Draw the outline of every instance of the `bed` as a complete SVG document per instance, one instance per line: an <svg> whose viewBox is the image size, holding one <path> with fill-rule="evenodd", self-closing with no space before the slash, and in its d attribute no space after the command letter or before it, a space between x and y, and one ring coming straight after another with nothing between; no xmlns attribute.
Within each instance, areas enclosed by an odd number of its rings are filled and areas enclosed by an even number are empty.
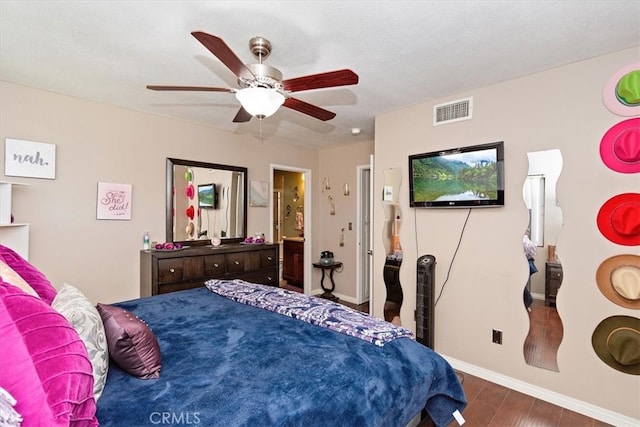
<svg viewBox="0 0 640 427"><path fill-rule="evenodd" d="M317 315L318 310L333 311L334 320L340 318L351 324L363 314L326 300L302 295L281 289L254 285L262 295L221 295L204 287L123 302L115 305L133 313L145 321L157 336L162 356L162 367L158 379L139 379L125 372L112 362L102 396L97 403L97 416L102 426L144 426L163 422L212 426L405 426L425 408L436 425L445 425L453 421L453 411L462 411L466 403L464 394L454 371L441 356L401 332L381 346L368 332L338 331L345 326L336 321L327 328L301 320L308 308ZM288 298L290 312L282 314L287 307L263 307L260 301Z"/></svg>
<svg viewBox="0 0 640 427"><path fill-rule="evenodd" d="M66 283L56 287L35 267L8 248L0 245L0 422L6 425L61 427L97 426L114 427L167 425L234 426L405 426L416 422L424 410L437 426L448 425L467 403L455 371L441 356L415 341L408 330L325 299L311 297L278 288L239 281L208 280L202 287L111 304L93 304L78 288Z"/></svg>

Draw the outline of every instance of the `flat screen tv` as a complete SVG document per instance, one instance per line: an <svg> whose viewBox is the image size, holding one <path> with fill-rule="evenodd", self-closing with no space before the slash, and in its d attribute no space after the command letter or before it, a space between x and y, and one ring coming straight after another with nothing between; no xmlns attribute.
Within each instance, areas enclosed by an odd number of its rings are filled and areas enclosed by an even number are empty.
<svg viewBox="0 0 640 427"><path fill-rule="evenodd" d="M202 185L198 185L198 204L199 208L212 209L217 209L217 195L216 188L215 184L204 184Z"/></svg>
<svg viewBox="0 0 640 427"><path fill-rule="evenodd" d="M409 179L410 207L445 208L491 207L504 206L504 143L502 141L413 155L409 155Z"/></svg>

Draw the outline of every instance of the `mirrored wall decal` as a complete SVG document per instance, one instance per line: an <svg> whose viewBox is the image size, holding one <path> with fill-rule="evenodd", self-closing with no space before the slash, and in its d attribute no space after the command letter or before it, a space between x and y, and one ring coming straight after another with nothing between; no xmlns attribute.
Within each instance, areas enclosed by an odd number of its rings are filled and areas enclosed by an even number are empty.
<svg viewBox="0 0 640 427"><path fill-rule="evenodd" d="M247 194L246 168L179 159L167 158L166 171L166 242L179 242L185 245L201 245L210 244L212 238L220 239L221 243L242 241L246 236Z"/></svg>
<svg viewBox="0 0 640 427"><path fill-rule="evenodd" d="M523 197L528 213L528 226L523 235L523 251L528 264L529 277L524 287L523 294L524 307L527 311L530 323L528 335L524 344L524 357L527 364L554 371L559 371L557 361L557 351L563 338L563 325L556 307L556 301L563 277L562 265L556 249L556 242L562 226L562 212L556 196L556 187L562 168L562 155L558 149L528 153L529 167L528 175L523 186Z"/></svg>
<svg viewBox="0 0 640 427"><path fill-rule="evenodd" d="M401 180L401 172L399 168L393 168L384 170L384 179L383 206L386 218L383 233L383 240L386 251L386 258L383 273L383 277L386 288L387 294L384 307L384 319L397 325L401 325L400 311L403 301L403 292L400 280L400 269L402 262L403 255L399 237L401 222L401 212L397 197L399 193L399 189Z"/></svg>

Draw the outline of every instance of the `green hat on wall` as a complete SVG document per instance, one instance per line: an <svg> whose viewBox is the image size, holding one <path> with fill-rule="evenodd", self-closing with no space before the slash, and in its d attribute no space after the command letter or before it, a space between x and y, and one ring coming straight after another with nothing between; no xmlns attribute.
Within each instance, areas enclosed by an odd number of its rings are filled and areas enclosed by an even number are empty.
<svg viewBox="0 0 640 427"><path fill-rule="evenodd" d="M634 70L624 75L619 81L616 87L616 96L619 101L628 106L635 106L640 105L640 70Z"/></svg>
<svg viewBox="0 0 640 427"><path fill-rule="evenodd" d="M617 370L626 373L636 375L640 375L640 319L630 316L612 316L603 320L596 328L592 336L592 344L595 351L599 358L608 365Z"/></svg>

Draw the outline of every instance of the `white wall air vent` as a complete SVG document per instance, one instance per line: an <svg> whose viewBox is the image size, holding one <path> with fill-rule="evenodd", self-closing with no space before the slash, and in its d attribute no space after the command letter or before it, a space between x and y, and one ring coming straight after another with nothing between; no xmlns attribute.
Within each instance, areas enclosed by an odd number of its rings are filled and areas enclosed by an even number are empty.
<svg viewBox="0 0 640 427"><path fill-rule="evenodd" d="M434 106L433 119L433 126L438 125L471 119L472 117L473 101L473 97L462 99L451 102Z"/></svg>

